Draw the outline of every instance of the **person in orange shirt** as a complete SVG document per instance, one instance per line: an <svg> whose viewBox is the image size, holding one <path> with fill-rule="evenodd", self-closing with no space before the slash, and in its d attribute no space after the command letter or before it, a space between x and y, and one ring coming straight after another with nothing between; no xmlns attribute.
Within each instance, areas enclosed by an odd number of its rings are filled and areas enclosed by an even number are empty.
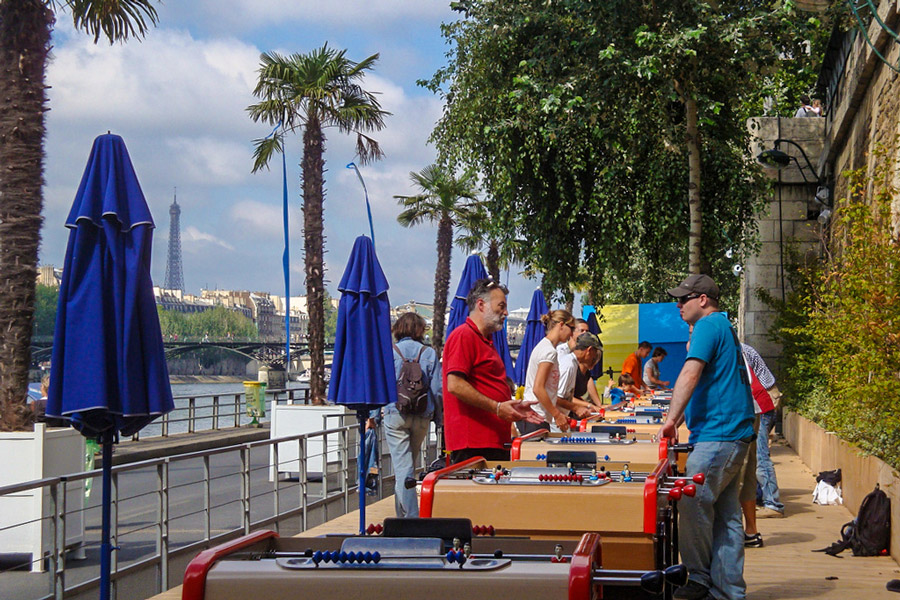
<svg viewBox="0 0 900 600"><path fill-rule="evenodd" d="M634 381L634 385L640 390L644 390L648 389L642 378L642 360L647 358L650 354L653 348L652 344L647 341L641 341L636 351L628 356L625 360L621 372L629 374Z"/></svg>

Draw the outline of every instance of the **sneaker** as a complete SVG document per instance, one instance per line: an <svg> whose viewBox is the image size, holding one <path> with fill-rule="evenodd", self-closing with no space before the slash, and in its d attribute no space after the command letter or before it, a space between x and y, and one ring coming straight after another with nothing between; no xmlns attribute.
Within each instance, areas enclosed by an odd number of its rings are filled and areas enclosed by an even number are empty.
<svg viewBox="0 0 900 600"><path fill-rule="evenodd" d="M775 509L770 507L765 506L760 508L756 511L756 515L757 519L764 518L783 518L784 516L783 511L779 511Z"/></svg>
<svg viewBox="0 0 900 600"><path fill-rule="evenodd" d="M749 535L745 533L744 536L744 547L763 547L764 543L760 533Z"/></svg>
<svg viewBox="0 0 900 600"><path fill-rule="evenodd" d="M706 600L709 596L709 589L705 586L693 580L689 580L687 584L675 590L672 597L679 600Z"/></svg>

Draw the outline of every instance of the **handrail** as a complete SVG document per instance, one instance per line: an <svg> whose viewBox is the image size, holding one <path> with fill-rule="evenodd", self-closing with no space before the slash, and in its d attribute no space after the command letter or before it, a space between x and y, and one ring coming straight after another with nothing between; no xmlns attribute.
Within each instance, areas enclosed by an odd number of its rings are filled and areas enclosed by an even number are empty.
<svg viewBox="0 0 900 600"><path fill-rule="evenodd" d="M297 434L112 466L113 530L116 545L127 551L132 539L157 539L147 548L131 555L113 552L113 580L123 586L123 578L150 576L157 584L146 592L151 595L165 591L171 562L226 540L263 527L278 529L289 519L299 519L299 531L305 531L310 526L307 516L310 510L325 511L325 518L333 518L348 509L350 494L359 493L356 466L357 425L353 424L309 433ZM92 591L99 586L99 568L92 564L86 569L65 555L72 547L69 538L79 525L65 524L68 519L77 515L84 528L75 543L86 549L94 549L100 544L92 527L99 514L94 507L66 501L66 490L71 495L85 481L100 477L102 469L0 486L0 497L35 490L52 499L49 513L40 518L6 525L0 529L5 532L43 520L51 529L51 544L43 547L44 556L33 556L25 568L49 557L51 592L35 590L34 600L49 598L62 600ZM296 483L270 476L267 484L260 486L265 477L258 474L270 468L277 455L278 444L295 444L300 448L299 471L301 480ZM308 440L338 436L326 445L327 453L338 452L341 458L327 463L338 468L323 474L322 482L306 480L307 462L326 455L326 450L316 451L315 456L307 454ZM170 540L177 519L188 519L198 524L196 539ZM170 481L170 474L183 465L195 470L197 461L204 463L199 476ZM235 477L252 477L252 484L223 487L215 483L218 478ZM185 490L197 484L189 506L175 504ZM229 455L224 464L237 463L238 468L221 474L216 457ZM387 463L382 465L380 480L389 482L394 478ZM212 528L210 522L215 514L228 515L223 531L221 523ZM135 481L133 477L143 477L141 486L123 489L123 482ZM436 442L429 436L426 440L426 452L436 452ZM0 569L0 588L4 587L4 578L13 576ZM134 506L140 506L141 520L134 521ZM263 459L260 449L273 448L267 459ZM235 520L235 506L240 506L241 516Z"/></svg>

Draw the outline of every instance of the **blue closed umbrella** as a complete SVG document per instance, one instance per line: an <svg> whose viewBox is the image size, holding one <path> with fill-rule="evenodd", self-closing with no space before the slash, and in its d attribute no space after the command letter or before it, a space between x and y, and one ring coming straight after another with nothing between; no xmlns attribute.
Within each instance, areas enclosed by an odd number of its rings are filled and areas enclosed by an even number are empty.
<svg viewBox="0 0 900 600"><path fill-rule="evenodd" d="M466 301L469 292L477 280L489 278L487 272L480 257L476 254L472 254L468 258L464 266L455 295L450 305L450 313L446 329L446 337L459 326L464 324L469 313ZM514 369L508 345L506 324L504 320L504 326L502 330L494 333L492 339L494 346L504 363L507 376L512 379L514 375Z"/></svg>
<svg viewBox="0 0 900 600"><path fill-rule="evenodd" d="M394 370L389 301L387 293L389 286L377 258L372 240L360 235L354 243L347 266L338 287L341 294L338 311L334 352L328 398L333 403L345 405L356 410L360 427L359 477L360 535L365 531L365 479L366 475L365 446L365 422L371 409L397 401L396 378Z"/></svg>
<svg viewBox="0 0 900 600"><path fill-rule="evenodd" d="M103 484L100 600L109 598L110 570L110 495L112 446L119 434L130 435L174 408L150 272L152 233L154 224L122 137L109 134L97 137L66 224L70 231L59 295L46 414L70 418L73 426L86 436L100 439L103 451Z"/></svg>
<svg viewBox="0 0 900 600"><path fill-rule="evenodd" d="M541 321L541 316L550 311L540 288L537 288L533 294L526 321L526 327L519 353L516 362L514 380L518 386L524 385L530 356L534 348L546 334L545 326Z"/></svg>

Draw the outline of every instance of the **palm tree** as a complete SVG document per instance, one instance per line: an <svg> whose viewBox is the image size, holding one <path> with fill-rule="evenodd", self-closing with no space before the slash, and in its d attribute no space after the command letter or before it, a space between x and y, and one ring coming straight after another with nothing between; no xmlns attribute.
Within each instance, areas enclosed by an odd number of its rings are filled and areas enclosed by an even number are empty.
<svg viewBox="0 0 900 600"><path fill-rule="evenodd" d="M253 94L262 101L247 108L252 119L279 126L274 136L255 141L253 173L267 166L276 153L283 152L284 135L303 129L303 153L302 166L305 266L309 320L309 346L311 365L310 395L314 404L323 404L326 395L324 375L324 223L323 216L325 127L336 127L340 133L355 133L357 137L357 153L362 164L383 157L378 142L362 133L382 129L388 112L382 110L375 94L364 90L358 83L379 58L378 53L357 63L345 58L346 50L330 49L327 44L308 54L296 53L286 57L273 52L262 54L258 82Z"/></svg>
<svg viewBox="0 0 900 600"><path fill-rule="evenodd" d="M460 224L462 230L456 240L457 246L467 252L479 251L487 245L487 251L482 253L485 261L485 266L490 277L496 281L500 282L500 270L521 261L522 251L522 242L508 236L501 237L491 226L493 221L487 204L482 201L474 205L474 209Z"/></svg>
<svg viewBox="0 0 900 600"><path fill-rule="evenodd" d="M102 35L111 43L145 35L149 24L156 24L157 13L148 0L0 0L0 166L0 316L0 430L12 431L25 429L32 418L26 404L26 397L41 224L46 97L45 76L52 29L58 10L69 9L76 27L92 35L96 43Z"/></svg>
<svg viewBox="0 0 900 600"><path fill-rule="evenodd" d="M454 228L462 225L478 208L476 199L477 181L473 172L466 172L458 178L453 174L446 172L436 165L430 165L418 172L410 172L411 182L421 190L420 194L412 196L394 195L404 209L397 218L398 222L405 227L410 227L426 221L438 222L437 247L438 258L435 279L433 334L432 340L439 357L443 343L445 324L445 316L450 279L451 254Z"/></svg>

